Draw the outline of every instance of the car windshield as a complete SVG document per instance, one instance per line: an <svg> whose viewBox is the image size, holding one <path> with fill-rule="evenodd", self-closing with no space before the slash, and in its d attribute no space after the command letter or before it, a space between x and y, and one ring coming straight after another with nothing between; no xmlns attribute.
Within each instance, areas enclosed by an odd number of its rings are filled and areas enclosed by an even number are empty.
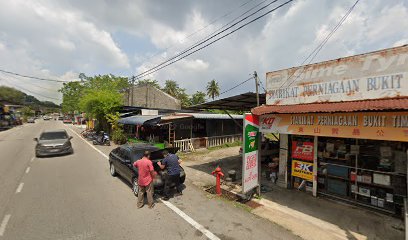
<svg viewBox="0 0 408 240"><path fill-rule="evenodd" d="M47 133L42 133L40 137L40 140L46 140L63 139L67 139L68 137L66 133L64 132L45 132Z"/></svg>

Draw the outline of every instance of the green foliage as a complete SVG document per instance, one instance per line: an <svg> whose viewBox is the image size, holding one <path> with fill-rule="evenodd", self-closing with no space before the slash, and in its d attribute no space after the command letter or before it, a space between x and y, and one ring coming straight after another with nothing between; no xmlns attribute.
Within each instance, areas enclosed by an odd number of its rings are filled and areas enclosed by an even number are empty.
<svg viewBox="0 0 408 240"><path fill-rule="evenodd" d="M136 86L140 87L141 86L152 86L158 89L162 89L161 88L157 80L145 79L143 80L139 80L136 82Z"/></svg>
<svg viewBox="0 0 408 240"><path fill-rule="evenodd" d="M4 100L4 101L16 104L24 104L25 100L26 94L16 89L9 87L4 86L0 86L0 100Z"/></svg>
<svg viewBox="0 0 408 240"><path fill-rule="evenodd" d="M114 113L110 113L106 114L106 116L108 123L110 123L111 126L113 131L115 131L117 129L122 128L122 125L117 122L120 120L120 114L117 112Z"/></svg>
<svg viewBox="0 0 408 240"><path fill-rule="evenodd" d="M164 88L162 90L172 96L176 98L178 98L180 90L180 88L177 82L173 80L167 80L166 79Z"/></svg>
<svg viewBox="0 0 408 240"><path fill-rule="evenodd" d="M118 128L114 130L113 129L112 136L112 141L117 144L125 144L127 142L127 138L122 128Z"/></svg>
<svg viewBox="0 0 408 240"><path fill-rule="evenodd" d="M220 95L220 89L218 83L215 79L214 79L209 82L208 83L206 88L207 92L207 96L211 97L213 100Z"/></svg>
<svg viewBox="0 0 408 240"><path fill-rule="evenodd" d="M206 102L206 94L204 92L198 91L192 95L191 98L191 103L192 105L196 105L201 104Z"/></svg>
<svg viewBox="0 0 408 240"><path fill-rule="evenodd" d="M101 90L91 89L93 90L87 90L83 97L80 99L79 104L81 110L87 113L91 117L97 118L98 120L105 119L106 114L112 113L114 109L122 105L122 94L114 91L105 89Z"/></svg>
<svg viewBox="0 0 408 240"><path fill-rule="evenodd" d="M84 88L83 84L80 82L70 82L68 83L64 83L62 88L58 91L63 94L62 111L65 113L72 113L76 111L80 110L79 104L79 100L80 100L83 94Z"/></svg>

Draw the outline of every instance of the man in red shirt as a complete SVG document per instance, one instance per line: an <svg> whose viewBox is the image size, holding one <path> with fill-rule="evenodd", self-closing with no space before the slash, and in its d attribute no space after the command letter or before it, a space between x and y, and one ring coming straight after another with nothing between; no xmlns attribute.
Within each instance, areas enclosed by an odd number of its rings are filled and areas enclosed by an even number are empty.
<svg viewBox="0 0 408 240"><path fill-rule="evenodd" d="M148 202L149 208L153 208L154 204L153 195L154 191L154 187L153 180L155 173L152 162L150 159L150 154L149 150L144 152L144 156L142 159L135 161L133 165L138 169L138 183L139 187L138 196L138 200L137 204L138 208L139 208L143 207L144 203L144 193L146 193Z"/></svg>

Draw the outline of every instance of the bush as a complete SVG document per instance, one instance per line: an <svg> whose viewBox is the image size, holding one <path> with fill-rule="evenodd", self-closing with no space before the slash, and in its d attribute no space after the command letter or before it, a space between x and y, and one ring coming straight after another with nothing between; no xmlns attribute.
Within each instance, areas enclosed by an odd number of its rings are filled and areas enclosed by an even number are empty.
<svg viewBox="0 0 408 240"><path fill-rule="evenodd" d="M112 135L112 141L116 144L125 144L127 142L127 138L125 134L124 133L123 129L120 128L116 128L118 129L113 130Z"/></svg>

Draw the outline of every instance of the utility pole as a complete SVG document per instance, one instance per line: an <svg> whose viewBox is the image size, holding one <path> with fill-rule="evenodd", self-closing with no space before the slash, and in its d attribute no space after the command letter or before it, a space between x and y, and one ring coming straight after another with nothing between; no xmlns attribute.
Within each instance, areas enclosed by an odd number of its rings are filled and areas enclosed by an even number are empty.
<svg viewBox="0 0 408 240"><path fill-rule="evenodd" d="M259 82L258 78L257 73L255 70L253 75L255 80L256 88L256 92L257 106L260 106L259 93L259 88L258 90L259 86Z"/></svg>
<svg viewBox="0 0 408 240"><path fill-rule="evenodd" d="M129 95L131 95L131 101L129 105L130 106L134 105L133 104L133 100L134 88L135 79L136 80L135 76L132 76L131 79L131 92L129 89Z"/></svg>

